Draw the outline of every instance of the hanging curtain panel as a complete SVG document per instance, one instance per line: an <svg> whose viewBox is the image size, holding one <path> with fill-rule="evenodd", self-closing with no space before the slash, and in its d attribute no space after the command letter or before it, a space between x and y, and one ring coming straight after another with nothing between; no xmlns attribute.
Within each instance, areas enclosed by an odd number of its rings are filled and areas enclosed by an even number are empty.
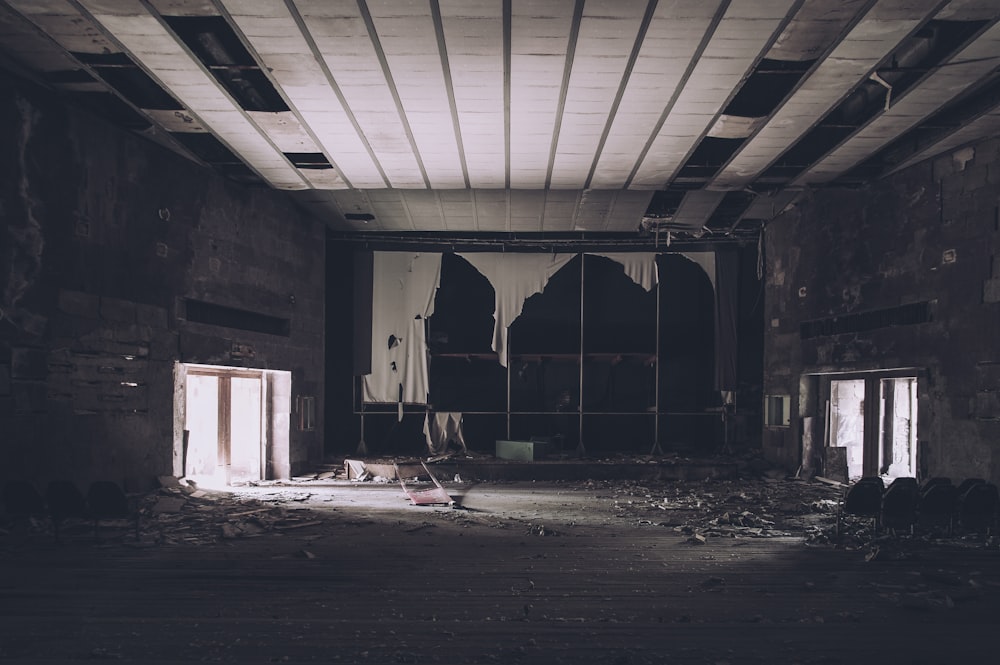
<svg viewBox="0 0 1000 665"><path fill-rule="evenodd" d="M373 261L371 359L371 373L363 376L364 400L370 403L401 403L426 404L428 392L428 357L425 322L433 313L435 295L440 281L441 253L385 252L374 252Z"/></svg>
<svg viewBox="0 0 1000 665"><path fill-rule="evenodd" d="M717 278L714 283L716 287L715 304L715 389L727 391L736 390L738 386L738 337L739 257L735 250L720 250L716 256L716 264Z"/></svg>
<svg viewBox="0 0 1000 665"><path fill-rule="evenodd" d="M620 252L616 253L591 253L597 256L605 257L622 265L625 273L632 281L647 291L651 291L658 282L658 272L656 262L657 253L635 253Z"/></svg>
<svg viewBox="0 0 1000 665"><path fill-rule="evenodd" d="M694 262L702 268L708 277L717 294L716 256L715 252L682 252L681 255L690 261Z"/></svg>
<svg viewBox="0 0 1000 665"><path fill-rule="evenodd" d="M489 280L495 291L494 334L491 348L498 353L501 366L506 367L508 363L507 352L507 342L508 328L520 314L527 298L543 291L550 278L576 255L568 254L459 253L461 257L467 261Z"/></svg>

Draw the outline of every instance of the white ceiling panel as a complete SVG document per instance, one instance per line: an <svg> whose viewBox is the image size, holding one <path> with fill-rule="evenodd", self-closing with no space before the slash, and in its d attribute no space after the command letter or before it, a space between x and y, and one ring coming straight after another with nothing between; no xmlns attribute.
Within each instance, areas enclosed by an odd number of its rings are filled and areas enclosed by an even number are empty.
<svg viewBox="0 0 1000 665"><path fill-rule="evenodd" d="M470 2L463 0L441 0L439 3L460 132L470 185L474 188L501 188L505 187L506 171L503 30L502 3L488 1Z"/></svg>
<svg viewBox="0 0 1000 665"><path fill-rule="evenodd" d="M794 3L789 0L763 3L734 3L729 6L676 102L663 123L630 184L632 188L655 189L665 186L675 175L690 152L714 122L715 118L761 53L767 48L786 19L786 14Z"/></svg>
<svg viewBox="0 0 1000 665"><path fill-rule="evenodd" d="M605 226L605 230L611 232L628 232L637 230L653 195L653 191L643 190L619 190Z"/></svg>
<svg viewBox="0 0 1000 665"><path fill-rule="evenodd" d="M553 137L557 122L573 22L574 5L570 2L544 2L540 0L512 0L510 83L510 186L515 189L526 188L540 189L547 185Z"/></svg>
<svg viewBox="0 0 1000 665"><path fill-rule="evenodd" d="M552 188L580 189L585 186L618 91L623 79L648 4L642 0L620 0L616 2L589 2L584 5L565 101L550 182Z"/></svg>
<svg viewBox="0 0 1000 665"><path fill-rule="evenodd" d="M426 183L390 85L386 77L378 51L357 3L349 0L296 0L294 4L307 24L310 34L323 58L324 62L374 155L392 187L411 188L424 188ZM352 180L348 171L347 180Z"/></svg>
<svg viewBox="0 0 1000 665"><path fill-rule="evenodd" d="M754 232L760 226L732 220L763 219L797 196L804 186L833 186L886 173L997 133L997 114L988 104L1000 91L994 72L1000 40L995 24L973 43L969 21L995 21L1000 13L998 0L327 0L0 0L0 65L28 75L74 102L117 109L116 118L138 112L155 125L145 134L196 155L200 133L210 133L274 188L294 190L294 198L337 229L352 231L544 232L629 233L646 216L671 220L679 233L701 238ZM946 44L918 53L916 83L894 95L886 113L877 94L866 97L853 134L831 149L846 132L861 89L871 90L870 73L891 71L892 56L939 33ZM738 111L751 89L767 91L767 75L789 69L801 76L783 101L773 94L773 110ZM175 30L200 32L211 46L189 50ZM741 190L764 192L741 211L734 208L750 196L723 196ZM953 132L933 125L942 109ZM245 85L257 100L283 100L284 104L247 102ZM357 212L375 216L371 221L343 217ZM683 168L698 146L699 163ZM133 68L122 50L152 81ZM757 70L764 57L771 72Z"/></svg>
<svg viewBox="0 0 1000 665"><path fill-rule="evenodd" d="M564 232L573 230L576 211L582 191L566 190L548 190L543 211L543 226L546 231L555 232Z"/></svg>
<svg viewBox="0 0 1000 665"><path fill-rule="evenodd" d="M675 226L684 228L693 233L699 235L713 213L722 201L725 195L723 192L704 190L693 190L685 194L682 202L673 217L672 221Z"/></svg>
<svg viewBox="0 0 1000 665"><path fill-rule="evenodd" d="M367 5L398 96L431 188L453 188L466 186L450 104L435 25L428 3L400 3L393 0L368 0Z"/></svg>

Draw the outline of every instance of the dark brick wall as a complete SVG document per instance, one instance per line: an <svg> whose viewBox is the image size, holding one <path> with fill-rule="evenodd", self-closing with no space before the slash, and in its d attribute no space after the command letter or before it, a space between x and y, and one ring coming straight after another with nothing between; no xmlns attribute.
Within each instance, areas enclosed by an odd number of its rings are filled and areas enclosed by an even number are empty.
<svg viewBox="0 0 1000 665"><path fill-rule="evenodd" d="M815 192L766 227L765 356L765 392L793 395L793 421L790 429L768 432L764 438L765 454L792 469L799 463L799 423L795 403L799 395L800 377L805 373L915 367L925 370L919 389L918 438L920 442L920 467L929 475L988 477L1000 482L1000 304L998 246L998 206L1000 202L1000 140L995 139L922 163L861 190L826 189ZM930 322L889 326L862 332L818 335L804 340L799 332L802 322L928 302Z"/></svg>
<svg viewBox="0 0 1000 665"><path fill-rule="evenodd" d="M324 231L320 223L301 214L282 193L232 183L153 143L68 108L44 92L0 76L0 286L0 450L3 454L0 477L138 480L171 473L173 446L173 365L177 361L292 371L292 397L305 393L324 403ZM288 337L184 321L183 301L190 298L291 321ZM320 408L315 432L291 431L290 461L293 474L322 458L323 416Z"/></svg>

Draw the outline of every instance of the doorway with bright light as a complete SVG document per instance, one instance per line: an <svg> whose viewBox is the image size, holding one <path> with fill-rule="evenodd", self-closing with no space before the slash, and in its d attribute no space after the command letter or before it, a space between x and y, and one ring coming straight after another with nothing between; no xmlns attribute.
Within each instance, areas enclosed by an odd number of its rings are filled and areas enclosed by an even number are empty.
<svg viewBox="0 0 1000 665"><path fill-rule="evenodd" d="M918 376L876 373L868 376L830 379L826 429L828 438L826 459L829 475L842 475L846 469L847 480L853 482L865 476L881 476L887 483L898 477L916 477L918 472L917 447L917 410Z"/></svg>
<svg viewBox="0 0 1000 665"><path fill-rule="evenodd" d="M271 370L261 370L183 363L178 363L175 375L175 430L180 430L180 437L175 436L175 475L191 478L201 486L216 487L253 482L273 477L275 469L288 455L288 433L275 429L276 415L290 412L289 395L290 373Z"/></svg>

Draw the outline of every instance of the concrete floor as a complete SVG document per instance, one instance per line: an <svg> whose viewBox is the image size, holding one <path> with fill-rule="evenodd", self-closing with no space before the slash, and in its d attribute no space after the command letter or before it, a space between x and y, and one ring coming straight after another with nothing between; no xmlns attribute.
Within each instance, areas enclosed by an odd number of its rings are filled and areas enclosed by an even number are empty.
<svg viewBox="0 0 1000 665"><path fill-rule="evenodd" d="M9 525L0 538L0 662L49 663L97 659L128 663L210 662L259 663L712 663L920 663L995 662L1000 611L1000 552L976 540L883 540L874 559L860 524L840 548L827 544L837 492L821 484L786 481L634 482L621 481L448 483L463 508L410 506L398 485L318 481L233 489L232 493L167 490L145 497L139 542L123 522L105 527L99 544L85 523L67 525L58 544L44 523Z"/></svg>

